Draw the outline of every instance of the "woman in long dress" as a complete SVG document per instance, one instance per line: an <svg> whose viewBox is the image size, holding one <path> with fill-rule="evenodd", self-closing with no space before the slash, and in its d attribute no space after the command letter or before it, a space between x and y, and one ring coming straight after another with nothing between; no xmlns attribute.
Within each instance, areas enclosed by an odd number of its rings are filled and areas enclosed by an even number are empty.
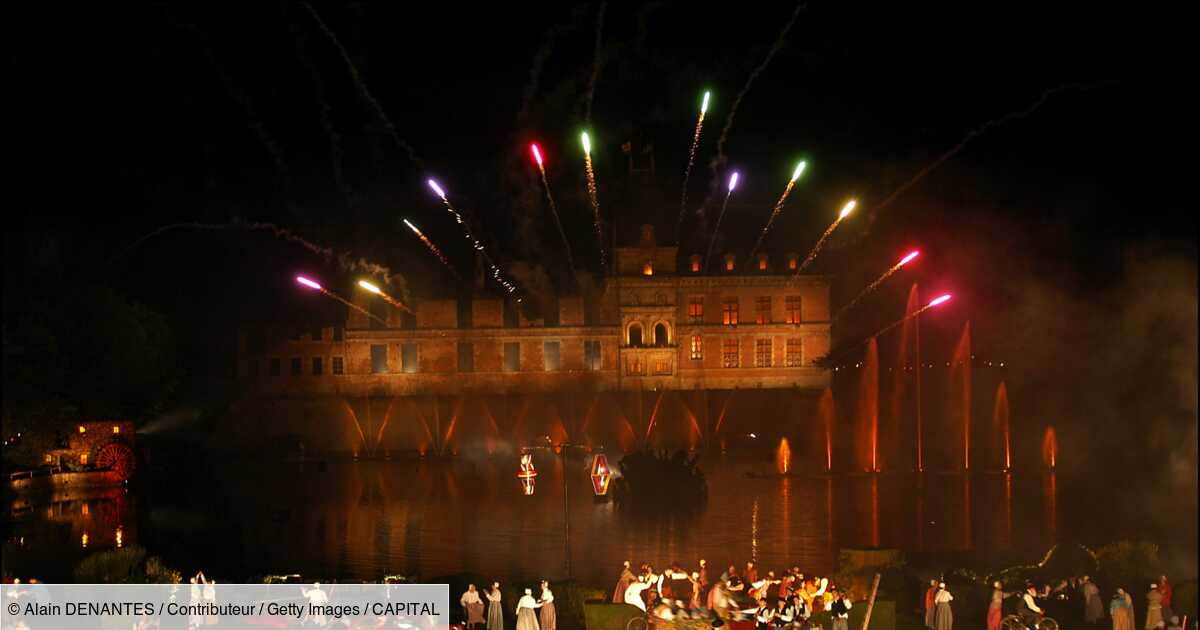
<svg viewBox="0 0 1200 630"><path fill-rule="evenodd" d="M1112 630L1134 630L1134 623L1133 610L1130 596L1122 589L1119 587L1110 602L1109 610L1112 620Z"/></svg>
<svg viewBox="0 0 1200 630"><path fill-rule="evenodd" d="M992 584L994 588L987 613L987 630L999 630L1001 622L1003 601L1005 594L1002 589L1001 581L997 581Z"/></svg>
<svg viewBox="0 0 1200 630"><path fill-rule="evenodd" d="M483 615L483 604L474 584L469 584L468 589L460 598L460 602L464 609L467 629L472 630L476 625L484 624Z"/></svg>
<svg viewBox="0 0 1200 630"><path fill-rule="evenodd" d="M1158 584L1151 584L1149 593L1147 595L1147 614L1144 628L1148 630L1152 630L1164 621L1162 613L1162 594L1158 589Z"/></svg>
<svg viewBox="0 0 1200 630"><path fill-rule="evenodd" d="M938 587L939 589L934 599L935 606L934 619L934 626L935 630L952 630L953 622L953 616L950 603L954 598L946 588L945 583L939 583Z"/></svg>
<svg viewBox="0 0 1200 630"><path fill-rule="evenodd" d="M631 570L631 564L629 560L624 561L622 570L613 592L612 603L624 603L624 595L628 586L636 579Z"/></svg>
<svg viewBox="0 0 1200 630"><path fill-rule="evenodd" d="M924 622L926 628L934 628L935 608L935 597L938 591L938 580L931 580L929 589L926 591L924 603L925 613Z"/></svg>
<svg viewBox="0 0 1200 630"><path fill-rule="evenodd" d="M523 596L519 599L516 611L517 620L516 623L516 630L540 630L537 615L534 610L543 606L533 598L531 589L526 588Z"/></svg>
<svg viewBox="0 0 1200 630"><path fill-rule="evenodd" d="M541 630L556 630L556 611L554 603L554 597L549 586L548 581L543 580L541 583L541 592L539 604L541 607L539 618Z"/></svg>
<svg viewBox="0 0 1200 630"><path fill-rule="evenodd" d="M1097 624L1103 617L1103 605L1101 599L1099 588L1085 575L1082 579L1082 584L1081 588L1084 598L1085 622L1089 624Z"/></svg>
<svg viewBox="0 0 1200 630"><path fill-rule="evenodd" d="M503 611L501 607L501 592L499 582L493 582L491 589L485 594L489 603L486 630L504 630L504 624Z"/></svg>

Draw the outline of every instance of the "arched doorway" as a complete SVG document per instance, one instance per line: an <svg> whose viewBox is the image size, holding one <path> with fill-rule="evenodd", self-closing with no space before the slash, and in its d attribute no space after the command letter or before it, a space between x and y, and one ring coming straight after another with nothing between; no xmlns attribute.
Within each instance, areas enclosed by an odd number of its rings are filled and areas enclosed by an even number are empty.
<svg viewBox="0 0 1200 630"><path fill-rule="evenodd" d="M642 329L641 325L637 323L632 323L629 328L629 345L635 347L642 346Z"/></svg>
<svg viewBox="0 0 1200 630"><path fill-rule="evenodd" d="M657 347L665 347L669 345L669 337L667 327L665 323L659 322L654 327L654 345Z"/></svg>

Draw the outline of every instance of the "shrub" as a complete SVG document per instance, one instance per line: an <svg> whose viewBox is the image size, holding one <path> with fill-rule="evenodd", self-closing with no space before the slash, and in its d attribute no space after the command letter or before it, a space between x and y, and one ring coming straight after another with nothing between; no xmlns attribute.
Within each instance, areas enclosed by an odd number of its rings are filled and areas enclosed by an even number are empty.
<svg viewBox="0 0 1200 630"><path fill-rule="evenodd" d="M1105 577L1110 585L1123 587L1137 592L1138 585L1152 581L1162 572L1162 568L1157 545L1142 541L1137 542L1122 541L1100 547L1096 553L1100 571Z"/></svg>
<svg viewBox="0 0 1200 630"><path fill-rule="evenodd" d="M76 568L73 575L76 583L178 583L182 580L180 573L163 565L160 559L156 557L147 558L145 549L137 546L100 552L87 556Z"/></svg>

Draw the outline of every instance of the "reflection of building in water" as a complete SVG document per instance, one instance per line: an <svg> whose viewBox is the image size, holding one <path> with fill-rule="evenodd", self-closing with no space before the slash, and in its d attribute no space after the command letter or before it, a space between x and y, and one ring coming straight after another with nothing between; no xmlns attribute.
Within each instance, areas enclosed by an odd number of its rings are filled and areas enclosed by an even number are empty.
<svg viewBox="0 0 1200 630"><path fill-rule="evenodd" d="M573 295L551 296L523 311L517 302L477 295L459 299L413 299L411 315L364 291L353 295L357 304L387 321L386 326L350 309L345 325L292 333L260 329L242 330L238 368L252 400L300 401L327 398L344 400L355 452L386 448L387 423L405 424L390 431L408 433L397 441L423 449L454 442L456 431L468 431L524 441L519 431L553 435L557 441L606 423L623 445L658 430L681 433L675 441L693 445L715 431L715 415L703 393L712 390L784 390L806 398L830 384L829 372L813 363L830 348L829 288L823 276L795 275L796 255L773 260L763 253L748 265L728 254L714 273L702 274L699 254L679 268L677 247L657 245L652 227L644 225L638 245L615 248L615 273L601 286L584 274ZM772 404L776 412L790 403L782 397ZM373 406L366 398L393 400ZM664 401L661 392L678 392Z"/></svg>

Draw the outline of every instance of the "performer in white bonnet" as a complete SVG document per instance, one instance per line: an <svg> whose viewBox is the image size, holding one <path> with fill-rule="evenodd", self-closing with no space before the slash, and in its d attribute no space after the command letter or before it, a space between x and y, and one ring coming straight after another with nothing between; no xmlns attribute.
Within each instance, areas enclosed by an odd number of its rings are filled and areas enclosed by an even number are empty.
<svg viewBox="0 0 1200 630"><path fill-rule="evenodd" d="M953 620L953 616L950 603L954 598L947 589L945 583L942 582L938 584L938 591L934 598L935 606L935 610L934 621L936 630L952 630Z"/></svg>
<svg viewBox="0 0 1200 630"><path fill-rule="evenodd" d="M543 606L535 600L532 595L532 589L526 588L523 595L519 600L516 611L517 617L516 630L540 630L537 616L534 610Z"/></svg>
<svg viewBox="0 0 1200 630"><path fill-rule="evenodd" d="M539 618L541 630L556 630L556 611L554 603L554 596L550 589L548 581L544 580L541 583L541 592L539 604L541 607Z"/></svg>

